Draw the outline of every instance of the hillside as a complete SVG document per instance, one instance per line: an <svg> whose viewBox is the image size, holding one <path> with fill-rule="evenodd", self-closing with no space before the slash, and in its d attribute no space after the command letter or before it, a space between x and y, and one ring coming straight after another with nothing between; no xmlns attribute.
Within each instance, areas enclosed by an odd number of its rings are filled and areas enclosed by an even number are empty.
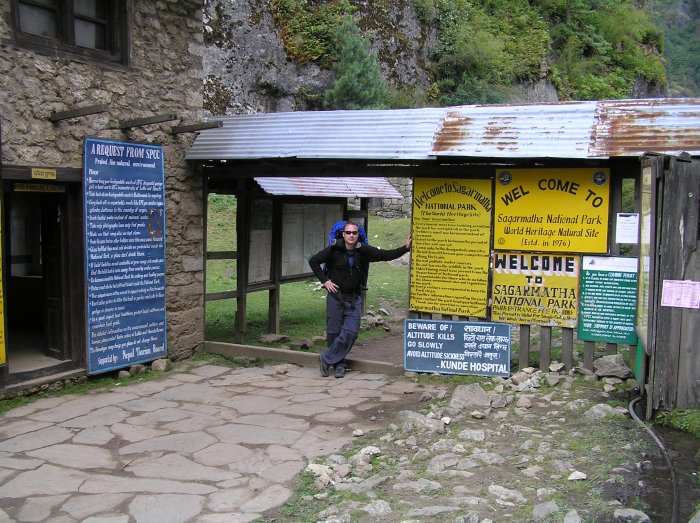
<svg viewBox="0 0 700 523"><path fill-rule="evenodd" d="M656 0L653 5L653 9L657 14L655 19L664 33L664 46L663 55L667 64L669 91L671 96L685 96L696 97L700 96L700 0Z"/></svg>
<svg viewBox="0 0 700 523"><path fill-rule="evenodd" d="M338 74L330 71L337 58L337 28L343 15L351 14L375 53L389 91L385 107L413 107L475 103L497 103L656 97L667 96L670 76L678 87L684 82L674 74L667 74L662 55L665 34L655 23L660 17L630 1L608 0L480 0L470 3L463 0L385 0L363 1L252 0L206 0L205 5L205 75L205 107L210 114L284 111L322 108L323 95ZM670 4L679 0L657 0ZM697 0L685 0L697 7ZM683 12L694 12L689 6Z"/></svg>

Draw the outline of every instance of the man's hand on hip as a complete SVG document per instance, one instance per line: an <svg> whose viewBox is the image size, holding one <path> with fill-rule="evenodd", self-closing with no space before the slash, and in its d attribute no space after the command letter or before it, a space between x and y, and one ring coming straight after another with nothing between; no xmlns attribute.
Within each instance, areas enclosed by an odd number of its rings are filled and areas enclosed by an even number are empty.
<svg viewBox="0 0 700 523"><path fill-rule="evenodd" d="M336 293L338 290L338 286L330 280L328 280L321 285L330 293Z"/></svg>

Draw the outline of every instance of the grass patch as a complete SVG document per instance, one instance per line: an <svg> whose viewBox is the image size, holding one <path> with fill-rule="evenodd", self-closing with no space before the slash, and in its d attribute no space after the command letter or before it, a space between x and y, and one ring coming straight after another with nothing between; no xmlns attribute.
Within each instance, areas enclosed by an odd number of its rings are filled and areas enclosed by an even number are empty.
<svg viewBox="0 0 700 523"><path fill-rule="evenodd" d="M674 409L670 410L664 410L658 411L653 422L656 424L669 427L692 434L695 438L700 439L700 409L691 409L685 410Z"/></svg>
<svg viewBox="0 0 700 523"><path fill-rule="evenodd" d="M284 520L290 520L302 522L311 522L316 521L315 516L321 507L325 505L326 500L319 500L313 497L314 495L320 493L315 486L315 476L309 472L302 472L296 478L297 482L295 491L291 498L281 507L280 511ZM259 523L271 521L277 521L276 517L269 519L261 519L255 520Z"/></svg>
<svg viewBox="0 0 700 523"><path fill-rule="evenodd" d="M236 224L237 198L233 195L216 194L212 193L208 197L207 236L207 247L209 251L224 251L236 249Z"/></svg>
<svg viewBox="0 0 700 523"><path fill-rule="evenodd" d="M312 281L283 284L280 291L280 331L290 337L290 340L295 341L317 335L325 335L325 295L312 289ZM222 300L206 304L206 340L232 342L234 338L234 331L236 308L236 300ZM268 292L255 292L247 295L247 318L244 342L250 344L260 344L259 339L262 334L268 333Z"/></svg>

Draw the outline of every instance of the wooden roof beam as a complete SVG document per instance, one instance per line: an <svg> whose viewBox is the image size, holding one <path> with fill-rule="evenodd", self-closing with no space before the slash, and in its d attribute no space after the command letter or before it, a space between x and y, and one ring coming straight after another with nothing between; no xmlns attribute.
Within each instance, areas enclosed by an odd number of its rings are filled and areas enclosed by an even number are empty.
<svg viewBox="0 0 700 523"><path fill-rule="evenodd" d="M109 107L107 104L101 104L97 105L93 105L65 111L55 112L50 115L48 119L52 122L55 122L78 117L94 114L103 113L108 111Z"/></svg>
<svg viewBox="0 0 700 523"><path fill-rule="evenodd" d="M166 122L176 120L177 116L173 114L166 114L164 115L158 115L147 117L121 121L119 124L119 129L125 129L144 126L154 124Z"/></svg>
<svg viewBox="0 0 700 523"><path fill-rule="evenodd" d="M177 126L172 129L172 133L176 134L192 132L196 132L202 130L215 128L219 128L223 126L223 122L219 120L212 121L204 122L199 123L179 126Z"/></svg>

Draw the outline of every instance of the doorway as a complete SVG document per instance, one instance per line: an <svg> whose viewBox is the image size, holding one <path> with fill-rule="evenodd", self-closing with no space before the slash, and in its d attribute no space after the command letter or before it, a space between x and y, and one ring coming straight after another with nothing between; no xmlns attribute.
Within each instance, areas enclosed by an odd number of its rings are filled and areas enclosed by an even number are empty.
<svg viewBox="0 0 700 523"><path fill-rule="evenodd" d="M66 184L32 184L12 183L4 192L5 228L3 251L5 255L3 275L5 280L6 345L8 370L13 382L26 378L33 378L62 371L56 367L72 367L71 332L68 270L72 264L81 263L72 253L76 250L70 247L68 229L70 222L68 188Z"/></svg>

